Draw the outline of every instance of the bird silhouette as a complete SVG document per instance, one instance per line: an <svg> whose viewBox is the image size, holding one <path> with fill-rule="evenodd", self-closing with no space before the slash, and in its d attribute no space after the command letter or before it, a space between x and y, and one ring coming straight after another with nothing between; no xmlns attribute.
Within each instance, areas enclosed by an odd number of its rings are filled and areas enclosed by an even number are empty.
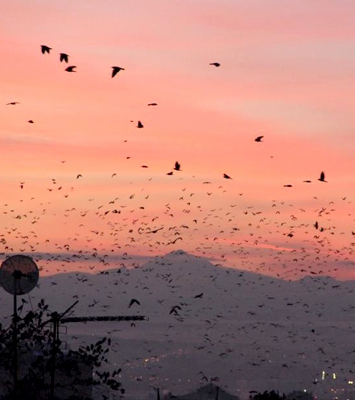
<svg viewBox="0 0 355 400"><path fill-rule="evenodd" d="M255 141L258 142L262 142L262 140L264 136L257 136L259 137L255 138Z"/></svg>
<svg viewBox="0 0 355 400"><path fill-rule="evenodd" d="M223 176L223 178L228 179L232 179L231 176L227 175L229 174L224 173Z"/></svg>
<svg viewBox="0 0 355 400"><path fill-rule="evenodd" d="M60 53L60 62L64 62L68 63L69 55L65 53Z"/></svg>
<svg viewBox="0 0 355 400"><path fill-rule="evenodd" d="M148 106L157 106L158 104L154 102L152 103L148 103Z"/></svg>
<svg viewBox="0 0 355 400"><path fill-rule="evenodd" d="M180 164L177 160L175 163L174 170L179 171L181 171L181 168L180 170L181 166Z"/></svg>
<svg viewBox="0 0 355 400"><path fill-rule="evenodd" d="M140 302L137 300L133 298L132 298L129 304L128 308L129 308L134 304L140 305Z"/></svg>
<svg viewBox="0 0 355 400"><path fill-rule="evenodd" d="M142 121L138 121L137 126L137 128L142 128L145 126L140 122Z"/></svg>
<svg viewBox="0 0 355 400"><path fill-rule="evenodd" d="M177 305L176 305L172 307L169 313L169 314L173 314L178 315L178 311L176 310L181 310L181 307Z"/></svg>
<svg viewBox="0 0 355 400"><path fill-rule="evenodd" d="M219 67L220 65L220 63L216 62L214 62L212 63L208 64L212 66Z"/></svg>
<svg viewBox="0 0 355 400"><path fill-rule="evenodd" d="M318 178L319 181L327 183L327 181L325 179L325 173L322 171L320 175L320 178Z"/></svg>
<svg viewBox="0 0 355 400"><path fill-rule="evenodd" d="M5 105L16 105L21 103L18 102L10 102Z"/></svg>
<svg viewBox="0 0 355 400"><path fill-rule="evenodd" d="M113 66L112 69L112 74L111 76L112 78L116 76L116 75L119 71L124 70L124 68L116 66Z"/></svg>
<svg viewBox="0 0 355 400"><path fill-rule="evenodd" d="M70 72L76 72L74 69L77 67L75 66L68 66L65 70L65 71Z"/></svg>
<svg viewBox="0 0 355 400"><path fill-rule="evenodd" d="M42 54L48 53L49 55L51 48L45 45L41 45L41 50Z"/></svg>

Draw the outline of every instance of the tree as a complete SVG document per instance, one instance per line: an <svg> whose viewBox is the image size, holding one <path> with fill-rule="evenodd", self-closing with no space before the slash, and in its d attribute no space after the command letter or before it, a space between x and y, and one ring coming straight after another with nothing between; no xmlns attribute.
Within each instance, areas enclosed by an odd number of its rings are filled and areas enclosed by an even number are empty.
<svg viewBox="0 0 355 400"><path fill-rule="evenodd" d="M105 337L92 344L84 345L75 350L64 351L61 347L61 340L55 340L49 323L52 315L43 299L39 302L37 311L29 311L22 317L24 303L18 308L17 327L18 344L17 348L18 358L18 367L17 398L31 400L50 399L52 374L54 370L55 399L82 400L92 400L92 387L99 386L124 394L124 390L117 378L121 369L111 372L104 368L109 364L107 358L111 340ZM0 386L0 393L4 393L0 400L14 399L14 384L13 380L14 366L14 353L13 332L14 326L12 322L9 327L5 329L0 325Z"/></svg>
<svg viewBox="0 0 355 400"><path fill-rule="evenodd" d="M286 400L313 400L314 398L314 397L311 393L302 391L294 391L287 395Z"/></svg>
<svg viewBox="0 0 355 400"><path fill-rule="evenodd" d="M269 391L264 391L266 392L255 394L257 395L251 396L250 395L250 400L284 400L286 399L285 395L279 395L279 393L274 391L268 392Z"/></svg>

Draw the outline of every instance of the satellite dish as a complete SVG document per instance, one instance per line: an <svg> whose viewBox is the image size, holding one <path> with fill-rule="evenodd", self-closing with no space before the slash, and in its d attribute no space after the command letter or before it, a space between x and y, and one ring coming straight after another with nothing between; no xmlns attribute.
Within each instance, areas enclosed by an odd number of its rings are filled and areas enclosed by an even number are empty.
<svg viewBox="0 0 355 400"><path fill-rule="evenodd" d="M37 265L30 257L21 255L16 255L8 258L1 264L0 271L0 284L4 289L4 290L13 295L13 307L14 311L13 316L13 362L14 366L13 371L13 399L18 400L17 392L18 370L18 364L17 345L18 341L17 324L18 317L17 316L17 295L23 295L28 293L36 286L39 279L39 271Z"/></svg>
<svg viewBox="0 0 355 400"><path fill-rule="evenodd" d="M37 285L39 278L39 271L36 264L31 257L22 255L16 255L8 258L3 262L0 268L0 285L9 293L15 295L23 295L29 293Z"/></svg>

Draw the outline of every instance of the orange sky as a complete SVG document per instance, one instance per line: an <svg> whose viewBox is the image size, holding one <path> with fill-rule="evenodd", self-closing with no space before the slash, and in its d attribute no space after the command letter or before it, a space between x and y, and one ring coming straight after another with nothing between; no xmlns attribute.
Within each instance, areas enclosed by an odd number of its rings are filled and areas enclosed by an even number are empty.
<svg viewBox="0 0 355 400"><path fill-rule="evenodd" d="M120 265L106 255L152 256L178 249L213 258L225 265L279 275L289 280L311 272L354 278L354 193L355 175L354 104L355 32L353 28L355 5L349 1L300 1L182 0L88 1L38 1L15 0L0 3L1 32L0 99L1 232L3 240L0 249L4 254L17 253L35 254L41 265L41 254L66 253L71 255L86 254L96 270ZM67 65L59 62L59 52L69 53L69 65L77 65L77 73L64 72ZM82 268L83 258L75 257L64 266L66 270ZM42 265L46 273L56 272L58 265L54 261ZM111 67L115 65L126 68L111 79ZM52 47L50 54L40 54L42 44ZM182 169L169 176L176 160ZM321 171L325 171L327 183L317 181ZM255 143L254 138L263 135L263 143ZM317 220L322 231L312 226ZM150 102L158 103L157 107L147 107ZM139 119L145 128L136 128ZM224 172L234 179L223 179ZM220 62L218 69L210 62ZM17 105L5 105L16 100Z"/></svg>

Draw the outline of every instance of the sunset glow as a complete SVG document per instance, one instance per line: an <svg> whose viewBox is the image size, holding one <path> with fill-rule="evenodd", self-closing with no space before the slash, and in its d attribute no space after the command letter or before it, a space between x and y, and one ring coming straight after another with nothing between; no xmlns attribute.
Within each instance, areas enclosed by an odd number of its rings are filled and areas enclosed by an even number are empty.
<svg viewBox="0 0 355 400"><path fill-rule="evenodd" d="M123 263L130 267L151 257L180 249L230 267L293 279L310 274L329 275L340 279L355 278L354 248L355 244L354 196L355 174L354 106L355 34L353 26L355 6L352 2L318 1L171 0L99 1L36 1L14 0L0 4L2 35L0 47L3 58L0 77L1 211L0 250L4 256L17 253L32 254L46 275L63 271L117 268ZM59 61L60 52L69 54L69 64ZM50 53L41 54L41 44L51 47ZM112 66L124 68L111 78ZM64 71L69 65L76 66L76 73ZM181 164L181 171L173 170L176 160ZM323 170L326 182L318 181ZM262 142L255 142L256 136L263 136ZM144 128L136 128L139 120Z"/></svg>

